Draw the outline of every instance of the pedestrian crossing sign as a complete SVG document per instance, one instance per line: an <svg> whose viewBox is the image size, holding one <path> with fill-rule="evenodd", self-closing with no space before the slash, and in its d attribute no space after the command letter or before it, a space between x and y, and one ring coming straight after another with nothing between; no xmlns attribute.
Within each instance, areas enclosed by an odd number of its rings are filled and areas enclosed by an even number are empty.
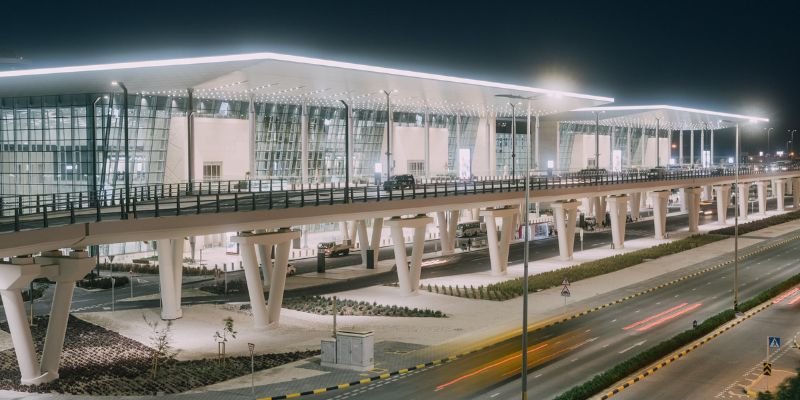
<svg viewBox="0 0 800 400"><path fill-rule="evenodd" d="M770 348L780 348L781 344L781 340L780 337L769 337L768 341L769 347Z"/></svg>

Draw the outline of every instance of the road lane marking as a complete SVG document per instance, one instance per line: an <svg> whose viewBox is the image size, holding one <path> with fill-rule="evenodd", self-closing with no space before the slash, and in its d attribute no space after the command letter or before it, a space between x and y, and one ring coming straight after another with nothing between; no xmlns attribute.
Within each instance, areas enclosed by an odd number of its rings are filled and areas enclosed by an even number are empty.
<svg viewBox="0 0 800 400"><path fill-rule="evenodd" d="M638 346L640 346L644 344L647 340L645 339L630 346L618 352L618 354L622 354Z"/></svg>

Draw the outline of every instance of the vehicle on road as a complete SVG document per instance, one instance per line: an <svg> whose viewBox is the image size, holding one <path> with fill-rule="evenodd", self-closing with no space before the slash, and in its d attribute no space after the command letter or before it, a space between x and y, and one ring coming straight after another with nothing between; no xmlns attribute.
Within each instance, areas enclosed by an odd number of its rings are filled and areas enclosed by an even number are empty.
<svg viewBox="0 0 800 400"><path fill-rule="evenodd" d="M395 175L391 177L383 183L383 189L386 191L398 190L403 189L415 189L415 179L413 175L409 174L402 174L400 175Z"/></svg>
<svg viewBox="0 0 800 400"><path fill-rule="evenodd" d="M456 228L456 237L462 238L463 237L472 237L486 234L485 230L481 227L481 223L478 221L471 221L467 222L459 223Z"/></svg>
<svg viewBox="0 0 800 400"><path fill-rule="evenodd" d="M595 180L603 178L608 175L608 171L603 168L586 168L574 173L573 177L578 179L587 180Z"/></svg>
<svg viewBox="0 0 800 400"><path fill-rule="evenodd" d="M319 252L323 252L326 257L339 256L344 255L348 255L350 251L350 244L331 242L319 242L317 248Z"/></svg>

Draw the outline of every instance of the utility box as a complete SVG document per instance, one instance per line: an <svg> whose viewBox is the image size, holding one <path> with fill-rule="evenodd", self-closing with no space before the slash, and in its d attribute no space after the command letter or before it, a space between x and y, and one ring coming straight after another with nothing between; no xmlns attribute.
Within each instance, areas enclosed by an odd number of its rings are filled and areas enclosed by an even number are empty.
<svg viewBox="0 0 800 400"><path fill-rule="evenodd" d="M373 331L367 330L354 330L339 330L336 334L336 339L323 339L321 346L322 348L321 362L323 366L347 369L359 371L366 371L374 369L374 336ZM335 352L330 348L335 346ZM335 357L332 361L332 356Z"/></svg>

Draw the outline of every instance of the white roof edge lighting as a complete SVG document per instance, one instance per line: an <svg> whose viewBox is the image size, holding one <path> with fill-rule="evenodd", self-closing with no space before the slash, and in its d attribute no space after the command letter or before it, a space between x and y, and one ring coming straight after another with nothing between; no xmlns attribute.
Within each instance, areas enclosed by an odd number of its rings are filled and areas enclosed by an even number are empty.
<svg viewBox="0 0 800 400"><path fill-rule="evenodd" d="M721 112L692 108L667 105L646 105L642 106L602 106L583 108L573 110L573 112L602 112L607 111L611 112L642 111L668 110L687 113L742 120L750 122L769 122L768 118Z"/></svg>
<svg viewBox="0 0 800 400"><path fill-rule="evenodd" d="M480 80L375 66L276 53L266 52L244 54L171 59L72 66L0 71L0 79L7 78L90 72L122 70L160 67L183 66L246 61L280 61L374 73L478 86L498 89L513 90L548 95L569 97L608 103L613 102L614 98L570 92Z"/></svg>

